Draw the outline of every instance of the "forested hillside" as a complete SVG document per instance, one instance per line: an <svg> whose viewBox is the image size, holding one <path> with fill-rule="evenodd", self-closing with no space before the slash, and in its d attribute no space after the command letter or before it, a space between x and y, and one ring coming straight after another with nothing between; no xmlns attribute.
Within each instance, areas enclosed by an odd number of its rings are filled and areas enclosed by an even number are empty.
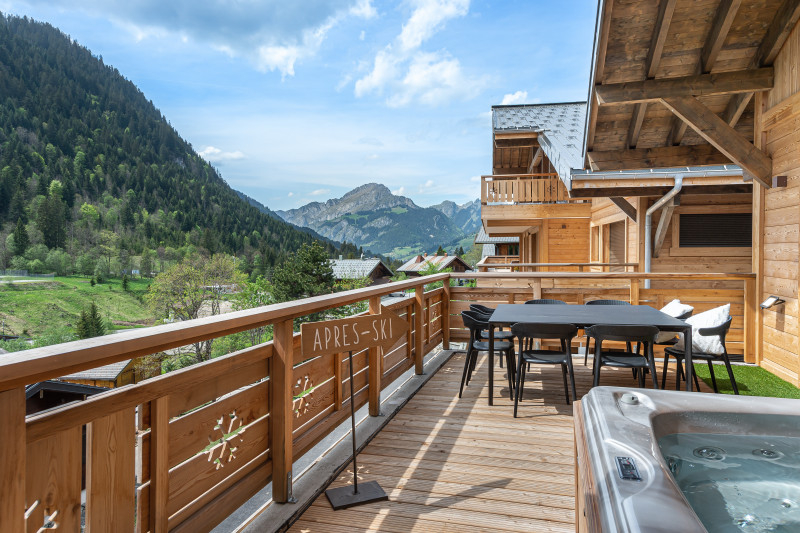
<svg viewBox="0 0 800 533"><path fill-rule="evenodd" d="M88 275L95 268L127 270L133 257L176 258L197 250L245 255L248 264L268 268L314 237L264 213L240 198L176 131L139 89L112 67L50 25L0 14L0 253L0 268L41 268L50 271L71 260L70 266ZM325 243L331 254L335 246ZM60 261L47 259L60 254Z"/></svg>

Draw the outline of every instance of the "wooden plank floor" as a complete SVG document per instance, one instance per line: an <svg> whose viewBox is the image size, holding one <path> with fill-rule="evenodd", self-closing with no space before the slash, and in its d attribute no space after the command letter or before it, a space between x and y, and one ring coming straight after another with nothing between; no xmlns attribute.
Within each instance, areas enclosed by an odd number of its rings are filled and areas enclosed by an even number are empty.
<svg viewBox="0 0 800 533"><path fill-rule="evenodd" d="M359 456L359 481L377 480L389 496L389 501L334 512L323 493L291 528L291 532L416 532L425 533L503 531L563 532L574 531L574 472L572 408L565 403L560 367L542 366L529 372L518 419L514 419L504 369L495 369L494 406L488 406L487 358L485 354L479 361L473 380L459 400L458 392L465 356L458 352L416 395L374 439ZM602 372L601 385L636 386L629 370L606 368ZM592 371L575 358L576 380L579 397L590 389ZM352 469L348 469L332 486L352 483ZM674 373L671 369L667 386L674 387Z"/></svg>

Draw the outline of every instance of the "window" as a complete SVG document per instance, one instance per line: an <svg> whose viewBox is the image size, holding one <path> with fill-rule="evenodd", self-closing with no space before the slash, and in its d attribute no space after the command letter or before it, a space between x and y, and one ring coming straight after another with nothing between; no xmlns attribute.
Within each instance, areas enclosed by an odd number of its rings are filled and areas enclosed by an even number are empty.
<svg viewBox="0 0 800 533"><path fill-rule="evenodd" d="M752 213L723 213L721 214L681 214L679 225L679 248L720 247L752 247Z"/></svg>

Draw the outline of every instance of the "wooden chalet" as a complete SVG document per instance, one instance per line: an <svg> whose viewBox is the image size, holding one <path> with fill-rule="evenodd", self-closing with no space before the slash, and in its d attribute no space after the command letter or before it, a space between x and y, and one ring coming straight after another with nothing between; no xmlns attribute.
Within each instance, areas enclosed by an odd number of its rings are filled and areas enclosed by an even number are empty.
<svg viewBox="0 0 800 533"><path fill-rule="evenodd" d="M800 252L800 0L600 0L589 103L493 107L493 173L482 179L482 221L487 237L519 237L518 263L482 265L479 272L440 273L386 284L8 354L0 359L0 531L81 530L82 521L88 531L206 532L223 523L225 530L323 532L586 531L585 517L576 501L573 411L564 401L560 369L536 365L529 374L518 418L513 418L508 383L500 370L489 387L488 357L478 357L471 383L458 395L468 332L459 315L472 304L522 303L532 298L555 298L575 305L606 297L659 308L675 297L694 306L696 313L729 302L734 320L726 347L797 385L800 372L798 265ZM273 327L274 340L26 417L27 385L266 326ZM305 354L296 319L367 301L370 314L380 313L383 297L400 290L414 294L384 305L408 324L408 330L391 349L369 348L354 354L352 379L345 354ZM328 486L352 483L353 478L379 481L390 500L333 512L322 491ZM349 418L351 406L366 415L357 429L360 469L350 472ZM609 369L602 383L634 388L636 381L628 369ZM591 389L592 368L575 362L578 397ZM771 294L786 301L763 311L758 304ZM85 429L86 481L82 499L81 460Z"/></svg>
<svg viewBox="0 0 800 533"><path fill-rule="evenodd" d="M334 278L338 281L349 279L356 279L367 278L371 281L370 285L380 284L389 282L393 274L390 268L379 259L375 258L347 259L340 258L331 260L331 265L333 270Z"/></svg>
<svg viewBox="0 0 800 533"><path fill-rule="evenodd" d="M452 272L466 272L470 267L459 257L455 255L449 255L446 253L443 255L430 255L426 254L415 256L399 267L397 268L397 272L401 272L411 276L418 276L422 275L421 273L434 266L438 272L447 269L452 269Z"/></svg>

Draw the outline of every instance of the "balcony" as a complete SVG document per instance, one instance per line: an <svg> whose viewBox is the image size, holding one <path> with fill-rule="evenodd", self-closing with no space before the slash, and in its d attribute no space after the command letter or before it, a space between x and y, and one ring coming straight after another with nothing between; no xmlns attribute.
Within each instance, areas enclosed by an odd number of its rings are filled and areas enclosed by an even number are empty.
<svg viewBox="0 0 800 533"><path fill-rule="evenodd" d="M754 344L755 278L750 274L648 274L622 272L446 273L427 277L10 354L0 358L0 416L4 434L0 455L0 531L35 531L47 523L67 531L79 531L82 518L81 491L85 484L85 524L91 531L209 531L270 483L273 497L249 521L254 532L282 526L273 513L280 511L298 521L296 530L329 531L374 530L411 531L503 529L521 530L537 524L554 531L572 529L574 492L571 409L562 402L559 376L541 368L542 379L532 379L521 420L512 419L502 372L496 373L495 406L487 406L486 372L480 368L464 399L455 398L464 354L450 343L466 341L468 335L457 316L472 303L493 305L543 297L578 303L597 298L614 298L659 307L675 297L694 305L698 312L730 301L734 325L728 338L730 351L752 361ZM274 325L274 341L25 418L25 385L71 373L269 324ZM364 451L364 479L378 479L390 494L390 502L336 513L315 497L331 479L312 467L300 478L307 491L294 493L296 462L347 420L351 401L379 420L381 393L393 390L395 380L411 369L420 379L412 401L395 401L396 411L381 420L384 427ZM383 295L410 288L415 294L388 306L409 323L408 334L384 354L375 348L354 354L354 396L350 398L346 362L342 354L307 359L301 351L300 335L292 332L293 318L365 300L375 312ZM737 282L739 289L683 288L683 282ZM590 370L577 364L580 395L588 391ZM671 288L645 289L639 285L644 278L671 282ZM449 286L450 279L478 279L482 287ZM630 372L618 372L614 378L619 384L634 385ZM447 362L427 365L425 356L433 352ZM446 286L426 291L424 285L443 280ZM296 506L281 505L295 495L300 500ZM348 482L346 472L333 482ZM614 282L611 287L598 286L598 281ZM80 469L85 456L85 483Z"/></svg>
<svg viewBox="0 0 800 533"><path fill-rule="evenodd" d="M518 255L497 255L484 257L476 265L478 272L638 272L638 263L600 263L596 262L582 263L521 263Z"/></svg>
<svg viewBox="0 0 800 533"><path fill-rule="evenodd" d="M584 203L589 201L584 199L571 199L565 186L556 173L540 173L536 174L510 175L490 175L481 177L481 205L516 204L548 204L571 203Z"/></svg>

